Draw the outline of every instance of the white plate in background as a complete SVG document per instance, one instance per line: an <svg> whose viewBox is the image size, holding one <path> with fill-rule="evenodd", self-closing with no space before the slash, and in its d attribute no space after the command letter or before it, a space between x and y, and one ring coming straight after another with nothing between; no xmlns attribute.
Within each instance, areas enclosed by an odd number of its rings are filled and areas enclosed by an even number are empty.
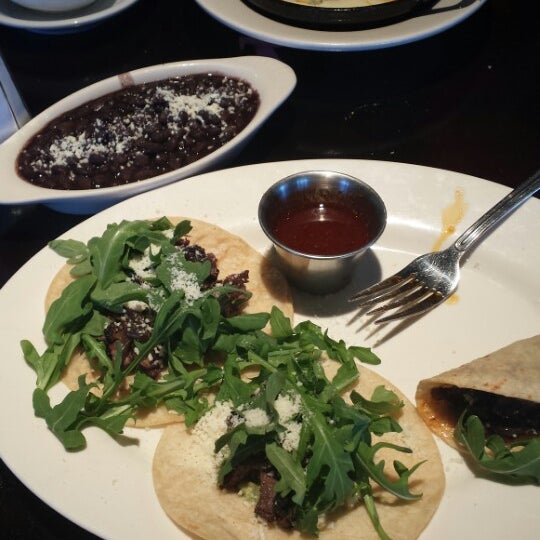
<svg viewBox="0 0 540 540"><path fill-rule="evenodd" d="M471 15L484 4L487 0L471 0L463 2L459 0L441 0L428 10L416 16L391 24L363 30L339 31L314 30L299 27L280 22L259 13L240 0L195 0L199 5L213 17L236 31L256 39L277 45L300 49L334 51L356 51L383 48L407 43L426 38L452 27ZM462 2L467 7L458 7Z"/></svg>
<svg viewBox="0 0 540 540"><path fill-rule="evenodd" d="M209 173L136 196L88 219L62 236L85 241L103 232L107 224L125 219L155 218L162 215L192 217L213 222L241 236L262 253L269 249L269 242L257 223L257 205L262 194L273 182L292 173L310 169L333 169L356 176L373 186L385 200L389 217L388 226L376 246L361 263L352 284L342 292L324 298L296 295L296 322L308 318L328 329L331 337L355 344L373 347L383 363L371 368L388 378L413 399L418 381L492 351L511 342L538 333L540 326L540 286L537 275L540 264L540 236L532 233L540 219L540 199L530 199L481 244L465 263L456 299L399 330L398 322L375 330L355 317L354 305L346 302L352 291L400 268L414 256L430 250L441 233L442 211L454 203L457 191L461 191L465 219L457 225L455 237L510 190L506 187L459 173L398 163L355 160L305 160L246 166ZM138 446L123 446L96 429L87 430L88 449L69 454L47 429L44 422L34 417L31 400L35 382L34 372L25 364L18 342L28 338L42 351L43 298L51 280L65 260L46 247L21 268L0 291L0 356L10 364L0 394L0 457L29 489L64 516L97 535L110 540L184 539L189 538L172 524L159 505L152 486L151 461L161 430L125 430L140 440ZM459 453L438 440L446 475L446 488L441 505L420 539L425 540L457 539L474 540L478 538L535 540L540 529L537 486L510 486L474 477ZM53 402L66 393L60 384L52 392Z"/></svg>

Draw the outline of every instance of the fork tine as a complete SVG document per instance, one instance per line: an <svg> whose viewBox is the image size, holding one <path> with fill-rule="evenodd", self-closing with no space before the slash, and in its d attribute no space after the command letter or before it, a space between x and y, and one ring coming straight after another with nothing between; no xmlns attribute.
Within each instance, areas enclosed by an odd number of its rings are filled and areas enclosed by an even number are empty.
<svg viewBox="0 0 540 540"><path fill-rule="evenodd" d="M445 300L445 296L438 292L433 290L429 290L428 294L423 298L409 307L401 310L393 314L380 318L373 322L379 324L407 317L420 314L433 308Z"/></svg>
<svg viewBox="0 0 540 540"><path fill-rule="evenodd" d="M420 283L416 283L414 287L404 293L402 293L395 299L374 308L367 312L366 315L371 315L381 313L389 310L419 302L420 301L429 294L432 292ZM394 299L394 296L390 297ZM384 302L384 299L380 300Z"/></svg>
<svg viewBox="0 0 540 540"><path fill-rule="evenodd" d="M415 276L410 275L405 278L398 274L394 274L388 278L373 285L357 293L350 297L349 301L356 301L359 307L367 303L374 302L384 297L391 296L395 293L397 294L399 290L415 279Z"/></svg>

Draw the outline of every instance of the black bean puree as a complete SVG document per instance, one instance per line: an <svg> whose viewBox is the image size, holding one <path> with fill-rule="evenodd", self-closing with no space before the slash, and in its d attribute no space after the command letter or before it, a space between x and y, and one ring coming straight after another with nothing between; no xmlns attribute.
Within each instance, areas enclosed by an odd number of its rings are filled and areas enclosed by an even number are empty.
<svg viewBox="0 0 540 540"><path fill-rule="evenodd" d="M180 168L209 154L225 144L243 130L256 113L260 102L258 93L246 81L218 74L202 73L143 84L130 86L98 98L63 114L49 123L46 127L32 138L18 156L17 171L22 178L34 184L53 189L74 190L100 188L136 182Z"/></svg>
<svg viewBox="0 0 540 540"><path fill-rule="evenodd" d="M467 410L469 414L477 415L481 420L489 434L496 433L509 440L519 437L532 437L540 435L540 404L531 401L497 395L487 392L465 388L449 387L437 387L431 390L433 397L438 400L445 400L451 406L457 418L463 410Z"/></svg>

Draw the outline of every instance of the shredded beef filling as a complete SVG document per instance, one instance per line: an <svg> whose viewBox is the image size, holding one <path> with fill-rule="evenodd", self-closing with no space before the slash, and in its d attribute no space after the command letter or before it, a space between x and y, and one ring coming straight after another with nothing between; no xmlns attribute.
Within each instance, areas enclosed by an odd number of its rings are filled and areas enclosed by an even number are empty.
<svg viewBox="0 0 540 540"><path fill-rule="evenodd" d="M465 410L481 419L488 433L497 434L508 440L517 438L535 436L540 435L540 404L531 401L497 395L489 392L448 386L450 387L439 387L432 389L433 399L446 401L455 412L457 416Z"/></svg>
<svg viewBox="0 0 540 540"><path fill-rule="evenodd" d="M221 312L226 317L231 317L236 315L240 312L242 305L247 301L246 288L246 284L249 280L249 271L247 270L237 274L232 274L226 277L223 281L223 285L230 285L239 290L230 292L222 297L220 300Z"/></svg>
<svg viewBox="0 0 540 540"><path fill-rule="evenodd" d="M121 314L117 315L110 315L111 321L106 327L104 333L104 337L107 347L107 351L110 358L115 358L118 350L121 350L122 360L122 368L125 368L133 362L138 353L135 342L144 343L149 339L152 331L152 313L149 309L141 311L125 308ZM166 359L163 350L159 347L155 347L146 357L141 360L139 367L144 373L153 378L158 378L163 369L166 367Z"/></svg>
<svg viewBox="0 0 540 540"><path fill-rule="evenodd" d="M217 259L213 253L207 253L205 249L198 245L190 245L188 239L182 238L177 245L178 245L187 261L203 263L209 261L211 265L210 273L202 285L201 290L208 290L220 284L232 286L239 290L228 293L220 298L221 313L226 317L231 317L239 314L243 305L248 298L246 291L246 284L249 280L249 270L244 270L243 272L229 275L222 280L218 280L219 274L219 270L217 266Z"/></svg>
<svg viewBox="0 0 540 540"><path fill-rule="evenodd" d="M277 472L266 459L259 457L252 457L236 466L225 478L222 487L227 490L232 491L238 491L242 485L251 482L256 483L259 487L259 497L255 509L255 514L269 523L274 523L286 530L291 530L293 526L290 502L287 498L280 497L275 490L275 485L278 481Z"/></svg>

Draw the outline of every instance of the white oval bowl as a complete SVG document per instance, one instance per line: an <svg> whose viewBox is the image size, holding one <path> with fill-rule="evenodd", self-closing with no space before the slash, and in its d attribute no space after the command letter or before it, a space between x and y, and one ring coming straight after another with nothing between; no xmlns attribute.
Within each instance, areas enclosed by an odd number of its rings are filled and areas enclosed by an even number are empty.
<svg viewBox="0 0 540 540"><path fill-rule="evenodd" d="M289 66L275 59L259 56L246 56L231 58L184 61L153 66L117 75L93 84L70 95L43 111L0 145L0 163L2 167L2 189L0 193L0 204L25 204L42 203L60 212L78 214L94 213L131 196L177 181L216 166L221 161L239 151L268 118L288 97L296 85L296 75ZM260 95L260 105L253 119L237 136L212 153L188 165L161 175L129 184L104 188L79 190L63 190L40 187L22 179L16 172L17 157L24 146L33 136L58 116L87 102L131 84L139 84L192 74L209 72L221 73L247 81Z"/></svg>

